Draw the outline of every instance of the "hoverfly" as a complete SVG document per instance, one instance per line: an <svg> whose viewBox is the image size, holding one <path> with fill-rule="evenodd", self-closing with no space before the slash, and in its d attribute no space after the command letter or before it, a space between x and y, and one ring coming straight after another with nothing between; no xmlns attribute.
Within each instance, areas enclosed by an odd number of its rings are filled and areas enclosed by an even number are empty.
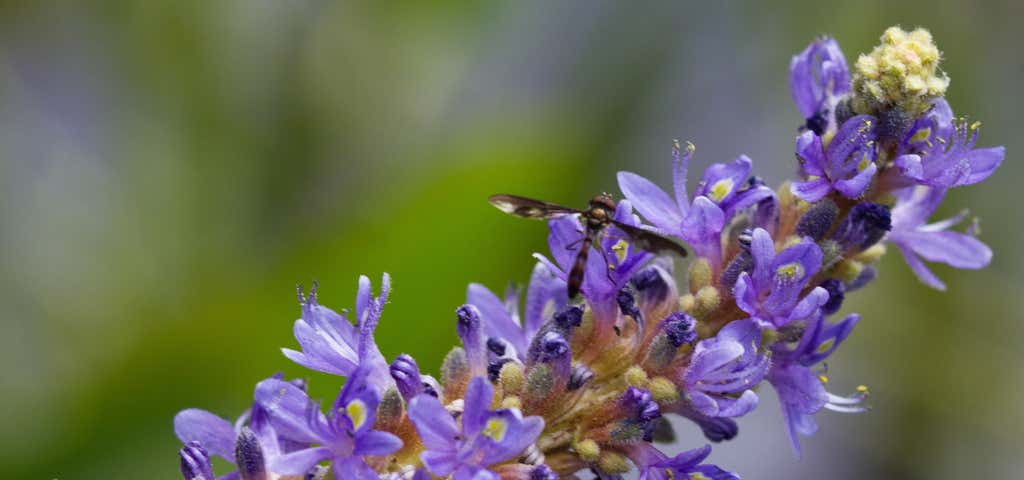
<svg viewBox="0 0 1024 480"><path fill-rule="evenodd" d="M582 210L524 197L512 195L498 194L490 197L489 202L503 212L524 218L544 220L570 215L577 215L583 228L580 248L574 261L568 280L568 296L571 300L578 295L584 278L584 271L591 245L595 243L600 246L600 239L608 226L614 226L626 235L629 241L642 250L653 252L669 251L685 257L688 251L671 240L655 233L614 220L613 217L616 210L616 202L607 194L599 195L590 200L588 209ZM604 262L608 267L610 281L612 267L603 248L598 248L604 257Z"/></svg>

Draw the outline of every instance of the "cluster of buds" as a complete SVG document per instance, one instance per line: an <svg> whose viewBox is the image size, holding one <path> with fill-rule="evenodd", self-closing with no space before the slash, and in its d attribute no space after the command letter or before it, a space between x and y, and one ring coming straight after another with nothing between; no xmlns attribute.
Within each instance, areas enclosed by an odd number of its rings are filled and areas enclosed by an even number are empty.
<svg viewBox="0 0 1024 480"><path fill-rule="evenodd" d="M423 373L412 356L401 354L388 363L373 337L391 289L386 273L375 297L369 279L360 277L354 321L318 303L316 291L298 293L302 313L293 330L302 351L284 349L286 357L310 369L348 378L327 412L307 394L304 381L273 376L256 385L254 405L234 423L202 410L184 410L175 419L175 431L182 441L181 464L185 480L213 480L210 455L222 457L238 467L226 477L246 480L291 479L540 480L575 477L588 470L603 479L614 479L635 469L641 479L701 478L736 479L740 476L705 462L710 444L669 457L653 444L674 439L668 414L691 420L711 443L733 439L740 432L736 419L756 409L767 382L779 397L785 428L798 456L799 438L816 432L815 415L822 411L863 412L868 391L861 385L844 396L829 393L823 363L851 333L861 316L852 313L835 320L846 295L870 283L888 243L897 247L920 279L934 288L946 288L922 260L978 269L990 263L991 251L975 237L975 226L962 233L950 230L962 217L926 224L949 188L977 183L991 175L1004 158L1003 148L974 148L979 126L955 118L942 96L950 80L937 71L940 55L927 31L888 29L881 46L858 60L852 75L835 40L821 37L794 58L790 66L792 94L803 117L796 141L799 177L774 191L751 174L752 162L747 156L708 167L691 196L686 178L694 147L675 143L672 152L672 188L669 193L634 173L620 172L617 179L625 199L616 204L614 220L595 241L581 241L581 219L570 213L550 219L550 257L539 255L521 303L516 288L500 297L482 285L470 284L465 304L456 309L456 331L462 343L447 353L437 378ZM683 242L692 254L685 281L677 283L674 260L643 249L627 229L642 229ZM569 299L570 287L582 294ZM581 247L598 251L579 255Z"/></svg>

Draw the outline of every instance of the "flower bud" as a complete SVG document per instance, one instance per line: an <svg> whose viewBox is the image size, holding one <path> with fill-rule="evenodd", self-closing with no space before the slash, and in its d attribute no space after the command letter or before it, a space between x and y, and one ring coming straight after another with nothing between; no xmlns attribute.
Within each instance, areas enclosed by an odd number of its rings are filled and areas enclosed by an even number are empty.
<svg viewBox="0 0 1024 480"><path fill-rule="evenodd" d="M796 227L796 234L802 237L810 237L816 241L821 240L828 233L839 214L839 210L834 202L826 198L819 201L812 205L805 214L801 216Z"/></svg>
<svg viewBox="0 0 1024 480"><path fill-rule="evenodd" d="M479 311L474 305L466 304L457 309L457 333L464 347L467 361L472 376L485 374L487 366L486 343Z"/></svg>
<svg viewBox="0 0 1024 480"><path fill-rule="evenodd" d="M214 480L212 469L209 456L204 447L197 441L190 441L183 446L179 452L180 458L180 467L182 474L186 480Z"/></svg>
<svg viewBox="0 0 1024 480"><path fill-rule="evenodd" d="M249 427L243 426L239 432L236 442L235 454L240 476L242 480L267 480L268 477L265 468L262 448L257 437Z"/></svg>
<svg viewBox="0 0 1024 480"><path fill-rule="evenodd" d="M423 382L418 367L413 357L406 354L399 354L389 367L391 376L395 381L397 387L403 398L408 401L417 395L423 392Z"/></svg>
<svg viewBox="0 0 1024 480"><path fill-rule="evenodd" d="M698 258L691 263L689 269L689 288L691 292L697 292L704 287L710 285L712 273L709 262L704 258Z"/></svg>

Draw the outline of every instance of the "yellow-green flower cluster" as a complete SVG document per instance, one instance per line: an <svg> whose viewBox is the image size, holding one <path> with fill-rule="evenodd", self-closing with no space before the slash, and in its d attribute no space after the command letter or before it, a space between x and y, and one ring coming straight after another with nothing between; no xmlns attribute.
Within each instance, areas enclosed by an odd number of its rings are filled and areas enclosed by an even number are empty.
<svg viewBox="0 0 1024 480"><path fill-rule="evenodd" d="M854 95L852 106L857 113L876 114L880 111L894 107L898 107L911 116L921 114L929 108L931 100L944 94L949 84L949 78L938 69L941 53L935 45L931 35L926 29L921 28L908 32L898 27L889 27L881 37L881 42L870 54L861 54L856 62L852 80Z"/></svg>

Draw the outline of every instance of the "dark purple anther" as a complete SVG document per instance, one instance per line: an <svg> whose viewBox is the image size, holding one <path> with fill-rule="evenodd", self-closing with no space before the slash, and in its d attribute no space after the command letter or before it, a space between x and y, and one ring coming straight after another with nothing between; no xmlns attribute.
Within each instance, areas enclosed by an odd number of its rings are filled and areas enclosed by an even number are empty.
<svg viewBox="0 0 1024 480"><path fill-rule="evenodd" d="M866 202L855 205L840 223L833 237L838 242L848 249L863 250L869 248L880 240L888 232L892 229L890 210L887 206L875 203Z"/></svg>
<svg viewBox="0 0 1024 480"><path fill-rule="evenodd" d="M623 315L631 316L635 321L640 322L642 321L642 316L640 311L637 307L633 293L627 288L623 288L618 293L616 298L619 308Z"/></svg>
<svg viewBox="0 0 1024 480"><path fill-rule="evenodd" d="M665 332L669 340L673 346L678 348L684 344L691 344L697 339L697 335L694 329L695 323L695 319L691 316L683 312L674 312L666 318L663 322Z"/></svg>
<svg viewBox="0 0 1024 480"><path fill-rule="evenodd" d="M845 289L844 285L840 280L834 279L829 279L822 282L821 287L825 288L829 294L829 300L820 308L825 315L832 315L840 309L844 299Z"/></svg>
<svg viewBox="0 0 1024 480"><path fill-rule="evenodd" d="M506 342L499 338L495 337L491 337L487 339L486 345L488 350L496 355L496 356L501 357L505 355L507 349L506 346Z"/></svg>

